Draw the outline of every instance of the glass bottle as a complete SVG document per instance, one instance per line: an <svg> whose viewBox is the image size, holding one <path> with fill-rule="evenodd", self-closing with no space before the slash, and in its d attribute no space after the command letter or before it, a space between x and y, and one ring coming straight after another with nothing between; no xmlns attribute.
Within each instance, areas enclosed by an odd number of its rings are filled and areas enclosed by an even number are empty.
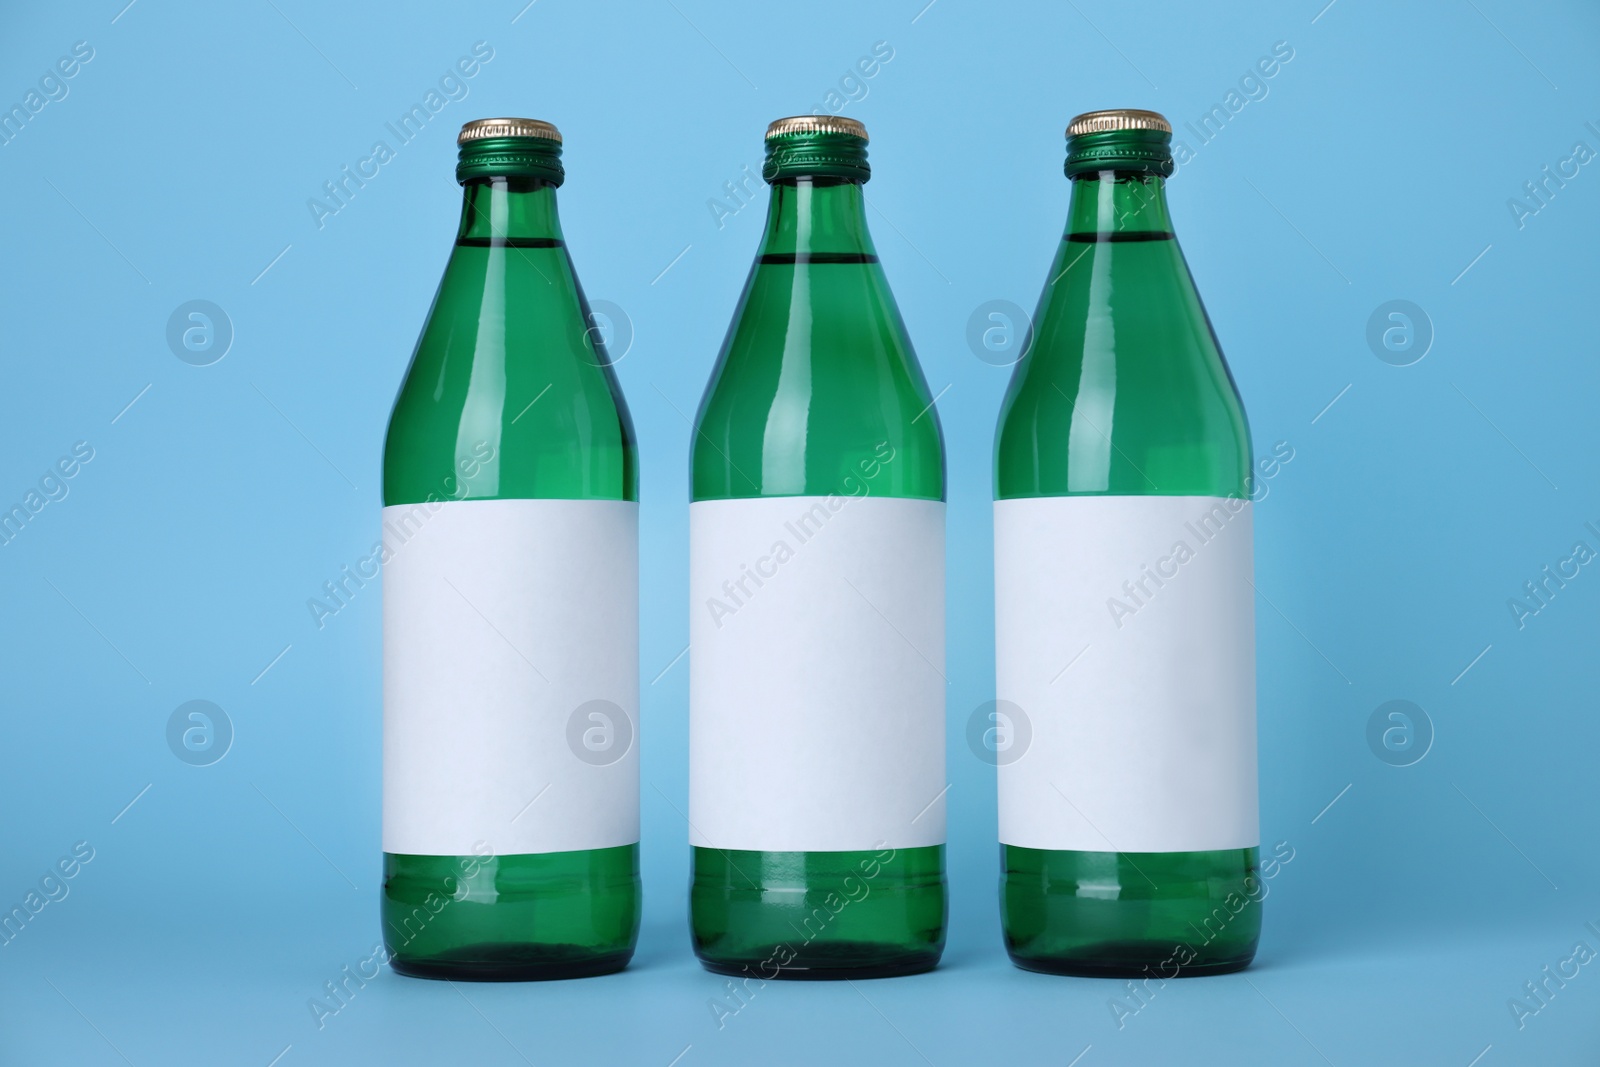
<svg viewBox="0 0 1600 1067"><path fill-rule="evenodd" d="M633 428L611 364L568 256L555 205L563 176L560 133L548 122L487 118L462 128L457 176L465 195L458 236L393 410L384 447L382 560L384 592L384 829L383 932L390 963L399 974L452 979L537 979L600 974L624 968L634 951L640 916L638 841L638 469Z"/></svg>
<svg viewBox="0 0 1600 1067"><path fill-rule="evenodd" d="M1063 974L1169 978L1241 970L1255 955L1265 890L1258 867L1250 437L1242 404L1172 230L1164 183L1173 171L1168 122L1152 111L1120 110L1082 114L1069 125L1066 170L1072 184L1067 226L1037 309L1032 343L1015 368L996 430L995 467L997 689L1013 748L999 759L1003 932L1012 960L1026 969Z"/></svg>
<svg viewBox="0 0 1600 1067"><path fill-rule="evenodd" d="M888 976L931 969L943 950L947 907L944 868L944 463L939 419L869 235L862 186L869 177L864 126L845 118L802 116L771 124L763 175L772 188L763 240L696 418L691 459L691 923L695 952L712 971L760 979Z"/></svg>

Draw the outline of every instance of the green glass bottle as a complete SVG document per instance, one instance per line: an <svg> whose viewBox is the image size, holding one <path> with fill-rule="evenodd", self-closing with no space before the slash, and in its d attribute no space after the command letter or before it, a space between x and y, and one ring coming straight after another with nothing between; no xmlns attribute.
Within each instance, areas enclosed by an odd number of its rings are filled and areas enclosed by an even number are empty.
<svg viewBox="0 0 1600 1067"><path fill-rule="evenodd" d="M761 246L698 412L692 446L690 821L692 854L691 919L694 948L709 970L752 979L869 977L913 973L935 967L943 949L947 908L944 868L944 463L939 419L867 230L862 186L868 178L866 130L852 119L807 116L776 121L767 131L764 173L772 194Z"/></svg>
<svg viewBox="0 0 1600 1067"><path fill-rule="evenodd" d="M1013 961L1026 969L1065 974L1166 978L1241 970L1254 958L1266 890L1258 871L1250 436L1240 399L1172 230L1164 187L1173 170L1170 125L1153 111L1089 112L1069 125L1066 173L1072 182L1068 222L1037 309L1032 343L1013 372L995 438L997 692L1011 750L999 759L1003 932Z"/></svg>
<svg viewBox="0 0 1600 1067"><path fill-rule="evenodd" d="M385 446L383 539L372 550L384 573L384 828L383 934L392 967L420 977L496 980L575 977L621 970L633 954L640 918L637 737L638 645L637 456L630 417L564 244L555 203L563 175L556 127L531 119L472 121L462 129L457 174L465 199L457 239L392 412Z"/></svg>

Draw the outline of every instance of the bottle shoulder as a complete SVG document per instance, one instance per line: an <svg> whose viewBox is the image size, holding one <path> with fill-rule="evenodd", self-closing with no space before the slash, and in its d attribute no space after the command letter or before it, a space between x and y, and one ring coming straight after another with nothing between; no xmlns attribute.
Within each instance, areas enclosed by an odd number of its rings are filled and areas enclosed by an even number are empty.
<svg viewBox="0 0 1600 1067"><path fill-rule="evenodd" d="M1246 496L1252 459L1248 425L1233 379L1177 244L1170 240L1065 245L1041 297L1032 345L1014 372L997 427L995 461L997 497L1087 493Z"/></svg>
<svg viewBox="0 0 1600 1067"><path fill-rule="evenodd" d="M695 500L739 496L823 494L849 490L843 483L864 464L880 463L886 450L894 456L873 490L888 495L942 499L944 491L943 440L933 399L880 267L876 264L814 263L810 264L760 264L753 271L700 406L692 446L691 467Z"/></svg>
<svg viewBox="0 0 1600 1067"><path fill-rule="evenodd" d="M633 427L614 372L563 251L535 262L519 255L521 249L488 249L483 256L464 256L458 247L424 325L391 414L384 452L385 503L402 503L428 499L528 497L637 499L637 467Z"/></svg>

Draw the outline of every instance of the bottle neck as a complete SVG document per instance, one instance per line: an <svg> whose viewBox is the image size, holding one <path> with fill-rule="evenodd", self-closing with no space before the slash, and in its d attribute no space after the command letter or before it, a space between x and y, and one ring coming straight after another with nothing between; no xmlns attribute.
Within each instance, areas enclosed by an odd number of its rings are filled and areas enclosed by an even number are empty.
<svg viewBox="0 0 1600 1067"><path fill-rule="evenodd" d="M865 218L863 189L860 182L839 178L802 176L772 182L766 226L760 249L761 256L821 253L832 253L875 257L875 251Z"/></svg>
<svg viewBox="0 0 1600 1067"><path fill-rule="evenodd" d="M462 216L458 233L458 242L489 245L526 243L530 247L548 247L561 244L562 236L556 202L556 184L537 178L492 177L468 180L464 183Z"/></svg>
<svg viewBox="0 0 1600 1067"><path fill-rule="evenodd" d="M1165 193L1165 179L1157 175L1109 170L1082 174L1073 179L1066 231L1068 237L1092 235L1101 239L1132 238L1156 239L1173 237L1172 226Z"/></svg>

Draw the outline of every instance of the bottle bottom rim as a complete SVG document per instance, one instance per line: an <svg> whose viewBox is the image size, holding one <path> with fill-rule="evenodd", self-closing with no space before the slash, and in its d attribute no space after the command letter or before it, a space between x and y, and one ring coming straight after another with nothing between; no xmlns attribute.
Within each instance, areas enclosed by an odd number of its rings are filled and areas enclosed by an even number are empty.
<svg viewBox="0 0 1600 1067"><path fill-rule="evenodd" d="M388 963L395 973L409 977L439 980L492 982L557 980L601 976L623 970L632 959L634 949L598 953L577 945L478 944L455 949L448 956L424 957L392 955Z"/></svg>
<svg viewBox="0 0 1600 1067"><path fill-rule="evenodd" d="M1172 943L1117 942L1085 946L1069 954L1029 954L1008 946L1008 953L1015 966L1031 972L1064 976L1096 978L1155 978L1161 980L1215 976L1245 970L1252 964L1257 948L1252 943L1245 952L1220 958L1200 959L1173 968Z"/></svg>
<svg viewBox="0 0 1600 1067"><path fill-rule="evenodd" d="M942 947L935 949L888 951L881 944L847 943L828 944L826 953L818 953L815 945L810 952L795 957L789 964L781 966L774 963L777 945L771 951L736 957L715 957L697 951L701 964L709 972L733 977L791 981L831 981L898 977L929 972L936 968L942 956Z"/></svg>

